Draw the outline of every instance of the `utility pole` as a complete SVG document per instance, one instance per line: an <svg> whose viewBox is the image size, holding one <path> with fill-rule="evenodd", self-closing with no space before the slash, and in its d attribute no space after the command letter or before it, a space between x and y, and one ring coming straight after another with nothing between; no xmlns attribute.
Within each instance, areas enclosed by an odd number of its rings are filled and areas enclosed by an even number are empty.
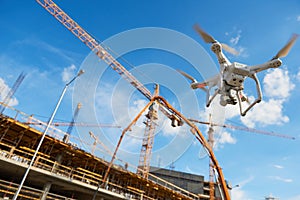
<svg viewBox="0 0 300 200"><path fill-rule="evenodd" d="M82 70L80 70L78 74L71 80L66 84L61 94L57 103L56 104L55 108L50 117L46 127L39 142L34 154L28 167L24 175L16 193L14 195L13 200L16 200L22 188L25 181L32 166L38 153L40 148L47 133L51 125L55 115L58 109L65 94L69 85L77 78L85 72Z"/></svg>

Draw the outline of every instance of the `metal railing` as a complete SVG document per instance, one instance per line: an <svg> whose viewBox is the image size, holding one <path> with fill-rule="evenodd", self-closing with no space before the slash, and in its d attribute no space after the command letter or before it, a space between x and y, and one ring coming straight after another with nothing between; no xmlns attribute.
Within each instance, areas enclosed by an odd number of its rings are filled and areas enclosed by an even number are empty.
<svg viewBox="0 0 300 200"><path fill-rule="evenodd" d="M0 179L0 194L4 194L0 199L8 199L14 195L18 188L18 184ZM21 194L18 196L21 197L23 199L28 199L39 200L42 195L44 191L34 188L26 186L24 186L24 187ZM75 199L51 193L48 193L47 196L47 200L75 200Z"/></svg>
<svg viewBox="0 0 300 200"><path fill-rule="evenodd" d="M39 170L43 170L48 173L58 176L62 178L67 178L71 182L80 181L84 187L84 183L90 185L97 187L98 183L102 181L102 176L98 174L92 172L79 167L75 168L69 167L62 165L55 161L51 160L47 158L43 155L38 155L35 161L32 169L34 170L38 168ZM24 148L24 150L18 149L14 149L14 147L4 143L0 143L0 158L9 160L17 162L25 166L29 163L33 154L30 152L28 152L29 149ZM124 196L130 198L136 198L140 199L142 195L144 200L148 199L150 200L155 199L144 194L145 192L130 186L126 187L116 184L112 178L108 183L105 189ZM33 191L26 193L26 190L22 190L21 193L26 199L35 199L36 193ZM7 194L12 194L12 190L17 191L17 186L8 190ZM4 192L3 188L0 193ZM28 195L32 193L32 196Z"/></svg>

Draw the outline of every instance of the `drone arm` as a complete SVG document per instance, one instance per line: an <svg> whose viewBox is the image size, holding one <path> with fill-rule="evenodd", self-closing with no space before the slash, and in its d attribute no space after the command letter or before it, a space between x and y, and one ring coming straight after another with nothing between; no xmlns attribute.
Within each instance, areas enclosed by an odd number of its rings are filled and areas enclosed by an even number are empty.
<svg viewBox="0 0 300 200"><path fill-rule="evenodd" d="M251 104L248 107L245 111L242 111L241 96L240 98L239 92L237 92L237 96L239 103L240 110L240 114L243 116L245 116L248 111L257 103L261 102L262 98L262 95L260 83L255 73L253 74L251 74L253 75L249 77L252 78L255 82L256 83L257 97L255 101Z"/></svg>
<svg viewBox="0 0 300 200"><path fill-rule="evenodd" d="M222 44L218 42L216 42L212 44L211 49L215 54L217 57L218 61L220 65L229 65L231 64L229 60L227 58L222 51Z"/></svg>
<svg viewBox="0 0 300 200"><path fill-rule="evenodd" d="M277 67L281 66L282 62L280 59L276 59L269 61L263 64L258 65L254 66L250 66L249 68L249 72L251 73L255 73L271 68L279 68Z"/></svg>

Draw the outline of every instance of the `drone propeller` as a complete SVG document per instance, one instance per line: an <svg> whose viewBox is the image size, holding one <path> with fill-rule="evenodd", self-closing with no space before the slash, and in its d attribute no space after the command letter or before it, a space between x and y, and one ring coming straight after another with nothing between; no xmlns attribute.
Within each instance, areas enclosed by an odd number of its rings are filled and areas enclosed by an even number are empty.
<svg viewBox="0 0 300 200"><path fill-rule="evenodd" d="M218 41L216 40L210 35L203 30L199 25L195 24L194 27L194 28L196 31L202 38L206 43L215 43ZM238 55L239 53L238 51L226 44L222 43L220 43L223 49L228 52L234 55Z"/></svg>
<svg viewBox="0 0 300 200"><path fill-rule="evenodd" d="M194 83L197 83L197 80L190 75L184 72L185 71L178 70L177 71L187 78L191 80L193 84Z"/></svg>
<svg viewBox="0 0 300 200"><path fill-rule="evenodd" d="M239 52L235 49L226 44L222 43L221 44L223 49L232 54L233 55L237 55L235 56L239 55Z"/></svg>
<svg viewBox="0 0 300 200"><path fill-rule="evenodd" d="M298 34L293 34L291 38L285 46L272 58L272 60L275 59L281 58L287 56L290 50L299 36Z"/></svg>
<svg viewBox="0 0 300 200"><path fill-rule="evenodd" d="M203 39L206 43L213 43L217 42L212 36L207 33L202 29L201 28L197 23L196 25L195 23L194 28L196 31Z"/></svg>

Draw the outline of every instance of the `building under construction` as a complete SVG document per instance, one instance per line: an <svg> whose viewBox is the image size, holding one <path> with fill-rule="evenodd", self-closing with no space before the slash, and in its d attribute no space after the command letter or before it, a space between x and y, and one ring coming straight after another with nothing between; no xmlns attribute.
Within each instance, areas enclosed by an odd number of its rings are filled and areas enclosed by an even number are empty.
<svg viewBox="0 0 300 200"><path fill-rule="evenodd" d="M209 199L209 185L204 180L203 176L188 174L171 170L161 169L152 167L147 179L137 174L127 170L125 166L112 165L107 180L103 183L103 177L107 170L109 163L69 143L64 142L64 137L67 133L61 131L55 127L51 127L46 136L20 193L17 199L92 199L99 186L95 199ZM0 198L11 200L17 190L25 171L42 136L42 132L45 127L41 122L34 118L18 111L14 110L15 116L10 117L1 113L0 120L0 160L1 164L0 187Z"/></svg>

